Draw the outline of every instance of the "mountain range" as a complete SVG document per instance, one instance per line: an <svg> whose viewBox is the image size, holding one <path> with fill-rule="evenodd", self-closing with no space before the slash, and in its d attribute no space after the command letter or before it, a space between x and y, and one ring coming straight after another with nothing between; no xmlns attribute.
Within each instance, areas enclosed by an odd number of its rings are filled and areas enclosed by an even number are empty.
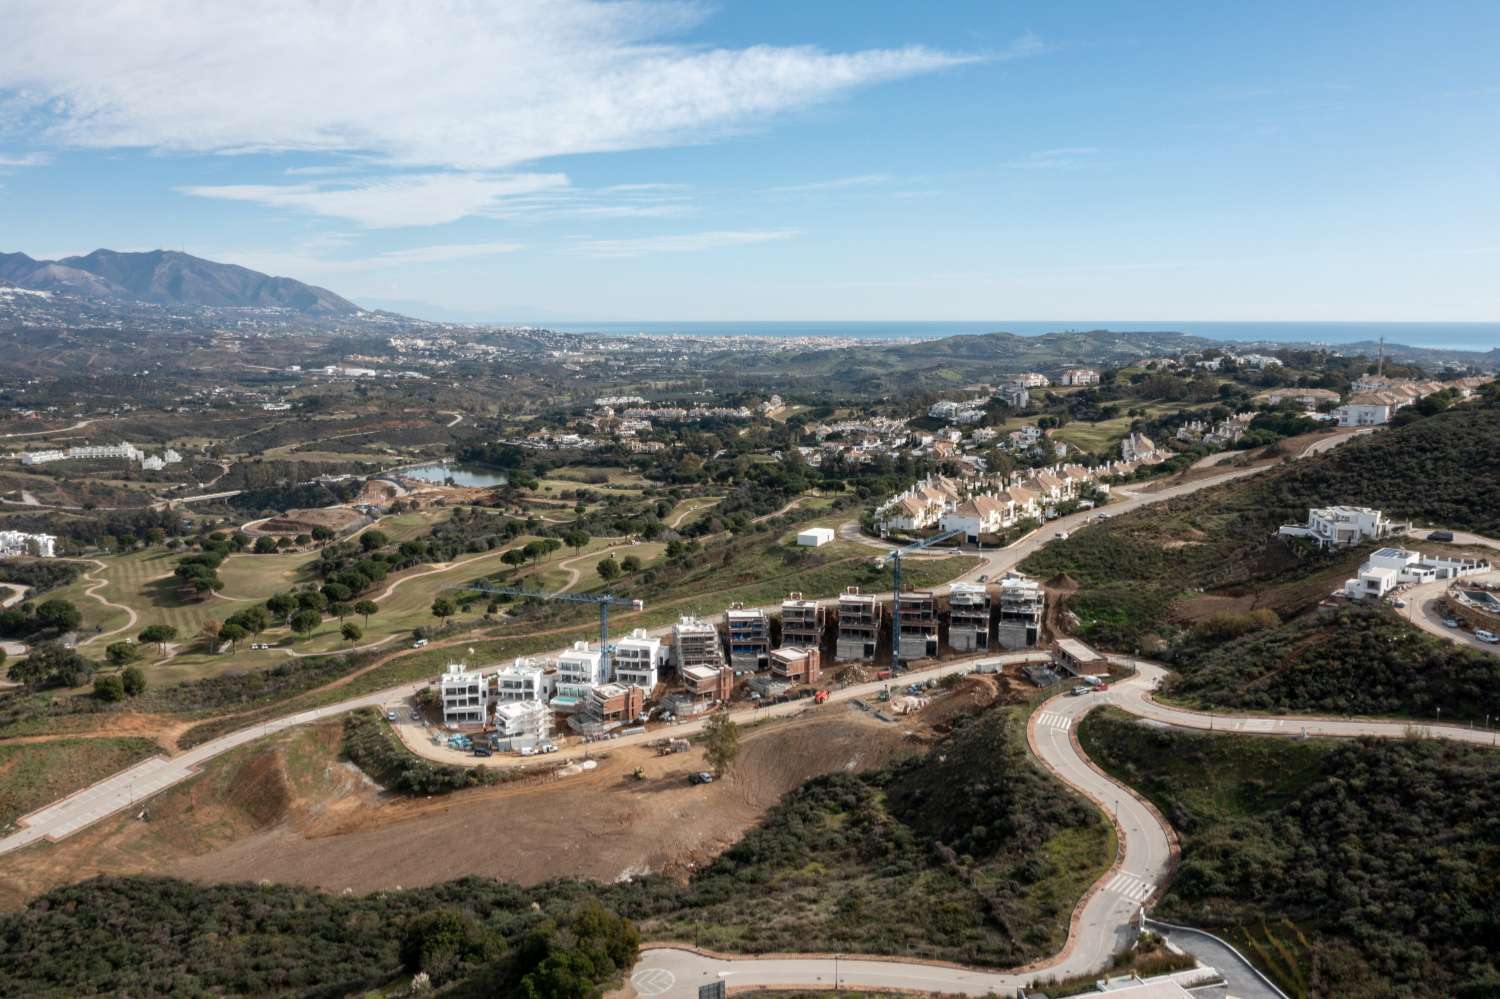
<svg viewBox="0 0 1500 999"><path fill-rule="evenodd" d="M176 251L122 252L100 249L89 254L54 260L37 260L23 253L0 253L0 282L24 289L73 295L93 299L128 300L175 306L231 308L283 308L311 316L331 317L352 315L361 311L358 306L326 289L287 278L269 276L238 265L218 263Z"/></svg>

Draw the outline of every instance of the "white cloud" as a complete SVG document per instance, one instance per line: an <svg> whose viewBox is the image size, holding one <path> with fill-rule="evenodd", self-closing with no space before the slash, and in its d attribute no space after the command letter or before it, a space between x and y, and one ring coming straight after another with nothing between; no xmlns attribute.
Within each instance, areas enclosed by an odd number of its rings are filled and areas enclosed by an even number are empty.
<svg viewBox="0 0 1500 999"><path fill-rule="evenodd" d="M132 4L103 0L61 5L51 0L12 0L5 4L6 42L0 73L0 95L18 117L47 120L50 139L86 148L141 147L162 151L215 152L276 151L357 152L403 165L490 172L550 156L641 148L703 139L828 99L865 85L954 66L977 59L918 46L839 53L808 46L702 47L662 40L706 18L707 7L664 0L509 0L502 2L362 0L308 4L255 0L224 4L177 0ZM1027 37L1000 58L1034 52L1039 44Z"/></svg>
<svg viewBox="0 0 1500 999"><path fill-rule="evenodd" d="M42 153L6 154L0 153L0 168L20 168L47 165L51 160L49 155Z"/></svg>
<svg viewBox="0 0 1500 999"><path fill-rule="evenodd" d="M587 239L578 241L568 248L568 252L579 255L604 258L638 257L648 254L698 252L721 248L756 244L787 239L800 235L801 229L776 229L772 230L724 230L623 239Z"/></svg>
<svg viewBox="0 0 1500 999"><path fill-rule="evenodd" d="M809 193L875 186L890 182L892 178L885 174L862 174L806 183L773 187L768 189L772 193Z"/></svg>
<svg viewBox="0 0 1500 999"><path fill-rule="evenodd" d="M508 197L521 196L567 186L567 178L560 174L488 174L447 172L399 175L390 178L277 185L222 185L181 187L182 193L200 197L256 202L268 206L351 220L370 228L444 224L472 215L498 211Z"/></svg>
<svg viewBox="0 0 1500 999"><path fill-rule="evenodd" d="M421 263L433 263L492 256L517 252L525 248L522 244L511 242L480 242L475 243L443 244L382 252L367 262L371 267L392 266Z"/></svg>

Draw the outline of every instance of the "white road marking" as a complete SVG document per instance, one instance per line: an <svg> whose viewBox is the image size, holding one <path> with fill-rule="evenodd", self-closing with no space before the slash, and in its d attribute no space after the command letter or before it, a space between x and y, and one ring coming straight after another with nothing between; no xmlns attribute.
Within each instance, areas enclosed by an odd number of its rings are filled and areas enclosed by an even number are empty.
<svg viewBox="0 0 1500 999"><path fill-rule="evenodd" d="M632 975L631 982L638 993L644 997L652 997L662 995L671 989L676 981L675 975L666 969L658 968L645 968Z"/></svg>
<svg viewBox="0 0 1500 999"><path fill-rule="evenodd" d="M1066 732L1071 726L1072 720L1070 716L1048 711L1040 713L1039 720L1040 725Z"/></svg>
<svg viewBox="0 0 1500 999"><path fill-rule="evenodd" d="M1136 875L1124 871L1117 873L1105 887L1105 890L1119 894L1136 901L1143 901L1152 894L1154 887L1151 883Z"/></svg>

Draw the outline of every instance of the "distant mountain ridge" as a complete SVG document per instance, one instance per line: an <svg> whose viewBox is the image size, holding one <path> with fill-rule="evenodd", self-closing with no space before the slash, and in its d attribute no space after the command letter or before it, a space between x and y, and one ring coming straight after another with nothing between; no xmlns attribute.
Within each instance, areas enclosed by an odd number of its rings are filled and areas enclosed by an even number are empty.
<svg viewBox="0 0 1500 999"><path fill-rule="evenodd" d="M0 282L31 290L56 292L98 299L127 299L167 305L230 308L282 308L313 316L351 315L362 311L357 305L326 289L283 277L274 277L237 265L214 262L177 251L122 252L100 249L89 254L56 260L37 260L23 253L0 253Z"/></svg>

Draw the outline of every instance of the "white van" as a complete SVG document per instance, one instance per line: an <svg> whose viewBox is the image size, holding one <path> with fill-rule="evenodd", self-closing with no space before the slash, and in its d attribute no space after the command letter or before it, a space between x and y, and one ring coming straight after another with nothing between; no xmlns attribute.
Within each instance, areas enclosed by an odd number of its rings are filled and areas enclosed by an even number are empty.
<svg viewBox="0 0 1500 999"><path fill-rule="evenodd" d="M426 647L428 644L428 640L424 638L413 641L412 648L416 649Z"/></svg>
<svg viewBox="0 0 1500 999"><path fill-rule="evenodd" d="M1500 637L1494 633L1483 629L1476 629L1474 636L1479 640L1491 644L1500 644Z"/></svg>

